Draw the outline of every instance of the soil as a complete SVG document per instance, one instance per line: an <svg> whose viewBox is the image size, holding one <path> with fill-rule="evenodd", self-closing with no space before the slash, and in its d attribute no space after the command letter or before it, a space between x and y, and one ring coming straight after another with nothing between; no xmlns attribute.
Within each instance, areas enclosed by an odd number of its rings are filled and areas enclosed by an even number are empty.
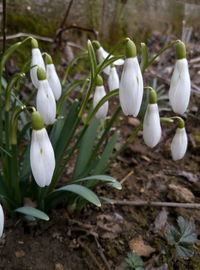
<svg viewBox="0 0 200 270"><path fill-rule="evenodd" d="M50 222L41 221L28 223L20 219L14 221L6 217L4 236L0 240L0 270L66 270L125 269L124 262L128 252L135 251L141 256L145 263L145 270L174 269L200 269L199 258L199 244L197 240L194 256L189 260L175 260L172 264L172 258L168 256L168 251L172 249L165 239L165 229L168 224L176 224L177 217L181 216L195 223L197 234L200 227L200 210L172 207L165 208L149 206L124 206L116 204L111 204L104 202L101 209L88 204L81 213L75 213L71 214L65 206L61 206L50 213ZM119 156L117 160L110 169L108 173L123 182L123 188L120 192L103 187L96 189L97 194L117 200L144 201L200 203L200 139L199 120L200 114L198 96L194 93L190 108L190 112L187 117L187 130L189 141L188 152L183 160L176 162L172 161L170 154L170 143L175 130L175 126L169 127L165 123L162 140L156 148L152 149L145 146L142 139L142 132L134 142L130 144L123 154ZM126 119L122 117L120 125L121 133L121 142L129 136L137 124L132 118Z"/></svg>

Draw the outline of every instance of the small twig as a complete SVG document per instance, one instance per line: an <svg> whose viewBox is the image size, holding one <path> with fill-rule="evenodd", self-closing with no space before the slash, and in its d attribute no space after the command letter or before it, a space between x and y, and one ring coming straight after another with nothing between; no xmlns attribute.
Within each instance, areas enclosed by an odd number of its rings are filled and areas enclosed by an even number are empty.
<svg viewBox="0 0 200 270"><path fill-rule="evenodd" d="M93 253L90 248L89 248L83 243L82 239L86 237L83 236L79 236L77 240L80 245L88 254L91 258L98 268L100 270L104 270L101 265L98 261Z"/></svg>
<svg viewBox="0 0 200 270"><path fill-rule="evenodd" d="M105 264L107 269L110 270L111 270L110 266L105 256L102 248L97 238L98 237L94 237L96 242L97 248L97 250L98 252Z"/></svg>
<svg viewBox="0 0 200 270"><path fill-rule="evenodd" d="M20 33L15 34L11 35L8 35L6 36L6 40L19 38L22 37L26 37L30 36L39 40L40 40L52 43L55 41L52 38L41 36L33 34L20 32ZM3 40L4 37L2 36L0 36L0 40Z"/></svg>
<svg viewBox="0 0 200 270"><path fill-rule="evenodd" d="M176 207L187 208L196 209L200 209L200 203L185 203L167 202L158 202L142 201L138 201L120 200L112 200L112 203L110 204L121 205L139 206L148 206L165 207Z"/></svg>
<svg viewBox="0 0 200 270"><path fill-rule="evenodd" d="M75 25L75 24L67 26L66 27L60 30L62 32L73 29L76 29L81 31L92 32L94 35L96 40L98 37L98 31L96 29L84 27Z"/></svg>
<svg viewBox="0 0 200 270"><path fill-rule="evenodd" d="M120 182L120 184L123 184L134 172L135 171L130 171Z"/></svg>

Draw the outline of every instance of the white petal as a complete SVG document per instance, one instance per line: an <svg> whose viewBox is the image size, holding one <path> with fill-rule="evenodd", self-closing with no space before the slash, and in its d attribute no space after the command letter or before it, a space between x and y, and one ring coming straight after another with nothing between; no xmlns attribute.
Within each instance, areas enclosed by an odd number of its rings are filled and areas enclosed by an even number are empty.
<svg viewBox="0 0 200 270"><path fill-rule="evenodd" d="M175 66L171 81L169 93L169 97L170 103L174 112L181 114L183 114L186 110L188 106L190 98L191 90L191 84L189 72L187 59L179 59L178 61L177 59Z"/></svg>
<svg viewBox="0 0 200 270"><path fill-rule="evenodd" d="M117 71L115 67L111 67L110 70L109 79L108 77L108 82L109 90L111 91L119 88L119 79Z"/></svg>
<svg viewBox="0 0 200 270"><path fill-rule="evenodd" d="M44 128L40 130L33 130L32 132L32 136L30 152L30 160L32 172L35 180L37 184L41 187L48 186L51 182L55 167L55 160L54 151L52 146L45 128Z"/></svg>
<svg viewBox="0 0 200 270"><path fill-rule="evenodd" d="M3 234L4 224L4 214L1 204L0 205L0 238Z"/></svg>
<svg viewBox="0 0 200 270"><path fill-rule="evenodd" d="M123 111L125 115L133 115L135 118L138 114L141 106L143 94L143 80L139 64L136 56L133 58L126 58L120 82L119 93L120 103Z"/></svg>
<svg viewBox="0 0 200 270"><path fill-rule="evenodd" d="M93 108L95 108L98 103L106 94L104 86L96 86L93 100ZM106 102L100 107L95 116L96 118L101 119L105 119L108 112L108 101Z"/></svg>
<svg viewBox="0 0 200 270"><path fill-rule="evenodd" d="M179 160L183 158L186 152L188 143L187 135L185 129L186 128L177 128L176 131L175 136L173 138L171 145L171 151L173 160Z"/></svg>
<svg viewBox="0 0 200 270"><path fill-rule="evenodd" d="M161 128L160 121L159 112L157 104L149 104L146 111L143 124L143 138L146 145L152 148L157 145L160 140L161 136Z"/></svg>
<svg viewBox="0 0 200 270"><path fill-rule="evenodd" d="M44 123L47 125L52 124L55 122L56 114L56 104L54 96L52 91L47 80L40 80L38 84L38 90L36 98L36 105L37 109L41 114L44 120Z"/></svg>
<svg viewBox="0 0 200 270"><path fill-rule="evenodd" d="M101 63L102 63L109 54L107 51L106 51L101 47L97 49L97 54L98 62ZM114 60L114 65L122 65L124 64L124 60L123 59L119 59L115 61ZM110 65L108 66L103 70L105 74L109 75L110 71ZM110 58L114 56L112 55L111 55Z"/></svg>
<svg viewBox="0 0 200 270"><path fill-rule="evenodd" d="M38 65L30 70L30 74L33 85L34 85L37 89L38 85L37 70L39 66L45 70L45 66L44 61L42 57L42 55L39 48L33 48L32 51L32 53L31 66Z"/></svg>
<svg viewBox="0 0 200 270"><path fill-rule="evenodd" d="M47 66L46 64L47 79L52 90L55 98L57 101L60 98L62 89L61 84L56 71L55 68L54 64L48 64Z"/></svg>

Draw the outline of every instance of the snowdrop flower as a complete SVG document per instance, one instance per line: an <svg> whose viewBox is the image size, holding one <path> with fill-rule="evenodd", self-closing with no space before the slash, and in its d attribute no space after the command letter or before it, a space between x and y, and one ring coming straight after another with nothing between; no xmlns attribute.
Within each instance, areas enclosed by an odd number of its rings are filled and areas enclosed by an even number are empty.
<svg viewBox="0 0 200 270"><path fill-rule="evenodd" d="M52 91L46 78L46 74L44 70L40 67L39 67L37 71L38 81L38 90L36 98L36 107L42 116L46 125L52 124L55 122L56 114L56 104L54 96Z"/></svg>
<svg viewBox="0 0 200 270"><path fill-rule="evenodd" d="M185 124L181 117L179 121L178 127L176 130L175 136L173 138L171 145L171 151L173 160L179 160L183 158L186 152L188 143L188 140L185 128Z"/></svg>
<svg viewBox="0 0 200 270"><path fill-rule="evenodd" d="M50 55L46 54L46 67L47 79L52 90L56 101L57 100L60 98L62 89L61 84L59 79L54 65L52 59Z"/></svg>
<svg viewBox="0 0 200 270"><path fill-rule="evenodd" d="M32 135L30 151L30 161L32 173L36 182L40 187L44 187L50 185L54 171L55 167L55 160L54 151L49 138L46 130L44 127L44 123L42 118L39 112L38 113L37 111L32 113L32 124L33 128Z"/></svg>
<svg viewBox="0 0 200 270"><path fill-rule="evenodd" d="M103 80L101 76L99 75L98 74L97 79L96 86L93 101L93 109L95 108L98 103L106 94L105 89L103 85ZM99 109L96 114L95 117L99 119L105 119L108 112L108 101L106 101Z"/></svg>
<svg viewBox="0 0 200 270"><path fill-rule="evenodd" d="M152 89L150 92L150 101L147 107L143 123L143 138L146 145L152 148L158 144L160 140L161 136L161 129L159 112L157 102L157 96L154 90Z"/></svg>
<svg viewBox="0 0 200 270"><path fill-rule="evenodd" d="M38 44L37 40L36 40L32 38L31 43L32 47L32 51L31 66L38 65L32 68L31 68L30 72L30 76L33 84L36 88L38 87L38 83L37 72L38 66L43 68L45 71L45 65L43 60L42 55L39 48L38 49Z"/></svg>
<svg viewBox="0 0 200 270"><path fill-rule="evenodd" d="M106 59L109 54L108 52L104 50L104 49L100 44L97 40L93 41L93 43L97 50L97 54L98 62L101 63ZM124 60L123 59L119 59L115 61L114 60L114 65L122 65L124 64ZM106 67L105 67L103 71L104 71L105 74L109 75L110 73L110 65ZM112 55L111 55L110 58L114 56Z"/></svg>
<svg viewBox="0 0 200 270"><path fill-rule="evenodd" d="M189 72L188 67L188 63L186 57L186 53L185 46L183 42L179 42L176 49L176 56L177 58L174 70L172 76L169 93L169 97L170 103L174 112L183 115L186 110L188 106L190 98L191 90L191 84Z"/></svg>
<svg viewBox="0 0 200 270"><path fill-rule="evenodd" d="M114 65L110 67L110 71L108 79L108 84L110 92L111 91L119 88L119 77L115 66Z"/></svg>
<svg viewBox="0 0 200 270"><path fill-rule="evenodd" d="M143 80L140 68L136 54L136 47L134 43L129 39L127 39L126 46L126 57L122 74L120 82L119 91L120 104L125 115L131 115L135 117L138 115L141 106L143 94Z"/></svg>
<svg viewBox="0 0 200 270"><path fill-rule="evenodd" d="M4 214L1 204L0 205L0 238L3 234L4 224Z"/></svg>

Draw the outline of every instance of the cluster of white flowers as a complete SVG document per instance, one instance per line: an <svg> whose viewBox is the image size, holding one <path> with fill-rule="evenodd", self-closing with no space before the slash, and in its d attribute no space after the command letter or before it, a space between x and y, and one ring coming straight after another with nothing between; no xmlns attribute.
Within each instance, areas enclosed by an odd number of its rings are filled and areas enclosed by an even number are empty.
<svg viewBox="0 0 200 270"><path fill-rule="evenodd" d="M4 214L1 204L0 205L0 236L1 238L3 234L4 222Z"/></svg>
<svg viewBox="0 0 200 270"><path fill-rule="evenodd" d="M143 96L143 80L141 70L138 61L136 47L133 41L128 38L126 40L126 60L120 59L114 62L113 66L108 66L103 70L105 74L109 75L108 80L108 86L110 91L119 88L119 95L120 103L123 113L126 115L137 117L141 107ZM191 85L186 54L185 46L183 42L179 41L176 47L176 55L177 59L171 81L169 92L169 100L174 112L181 115L184 114L188 107L191 91ZM146 145L152 148L158 144L161 138L162 132L160 122L159 109L158 109L156 92L151 88L150 93L149 104L148 104L143 123L143 138ZM178 160L183 158L187 149L187 135L185 129L184 121L180 117L176 117L179 119L179 124L171 144L172 160ZM103 84L102 78L98 75L93 104L94 109L97 104L106 94ZM102 63L109 54L100 45L96 40L93 44L94 44L97 50L97 55L99 63ZM108 111L108 102L106 102L99 109L95 116L98 118L105 119ZM120 81L115 65L124 65Z"/></svg>
<svg viewBox="0 0 200 270"><path fill-rule="evenodd" d="M62 88L59 79L50 55L46 54L46 67L41 53L38 47L38 42L33 38L31 42L32 46L32 55L31 66L32 66L30 74L33 85L37 88L36 103L36 107L37 111L32 113L32 124L33 128L30 152L30 159L31 167L34 178L36 182L40 187L44 187L50 185L53 175L55 167L55 160L54 151L52 146L47 132L45 126L49 125L54 123L56 119L56 100L60 99Z"/></svg>

